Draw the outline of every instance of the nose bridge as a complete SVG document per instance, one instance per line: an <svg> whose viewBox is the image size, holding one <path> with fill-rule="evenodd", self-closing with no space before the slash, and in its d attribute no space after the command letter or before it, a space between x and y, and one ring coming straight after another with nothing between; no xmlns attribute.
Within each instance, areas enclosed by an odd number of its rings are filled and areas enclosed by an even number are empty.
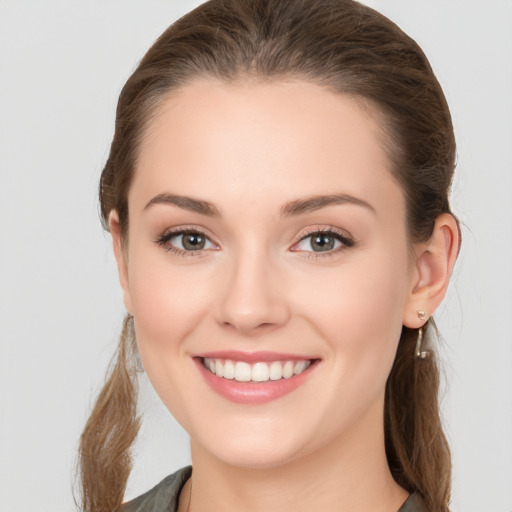
<svg viewBox="0 0 512 512"><path fill-rule="evenodd" d="M266 248L262 244L252 240L240 245L225 262L227 278L219 298L218 320L223 325L229 325L244 334L250 334L261 328L281 325L287 320L289 313L284 291L280 285L278 277L279 269Z"/></svg>

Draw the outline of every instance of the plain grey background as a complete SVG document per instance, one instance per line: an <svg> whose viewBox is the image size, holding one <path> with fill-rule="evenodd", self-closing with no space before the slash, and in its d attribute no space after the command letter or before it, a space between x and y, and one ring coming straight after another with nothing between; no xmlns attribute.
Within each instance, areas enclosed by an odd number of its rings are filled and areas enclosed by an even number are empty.
<svg viewBox="0 0 512 512"><path fill-rule="evenodd" d="M113 131L114 111L120 88L149 45L175 18L202 2L189 0L0 0L0 512L67 511L74 509L71 491L78 438L117 341L123 309L109 237L101 232L96 195L97 185ZM441 349L446 377L443 409L454 462L453 512L512 512L512 170L512 2L505 0L375 0L366 2L392 18L424 48L443 86L452 110L458 145L458 168L453 190L453 207L463 223L463 246L445 305L435 315L445 339ZM187 436L163 408L143 378L140 404L147 414L135 451L135 468L129 482L127 498L140 494L169 473L189 462Z"/></svg>

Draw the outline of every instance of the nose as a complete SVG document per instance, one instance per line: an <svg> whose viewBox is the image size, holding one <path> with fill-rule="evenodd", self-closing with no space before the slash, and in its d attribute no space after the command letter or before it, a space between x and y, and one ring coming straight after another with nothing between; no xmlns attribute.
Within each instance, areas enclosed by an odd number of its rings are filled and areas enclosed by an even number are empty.
<svg viewBox="0 0 512 512"><path fill-rule="evenodd" d="M216 316L219 324L235 330L240 334L248 336L256 335L261 332L271 330L283 325L288 321L290 315L289 306L286 300L286 290L281 279L276 265L272 265L268 256L264 251L246 251L236 258L225 263L228 268L218 299Z"/></svg>

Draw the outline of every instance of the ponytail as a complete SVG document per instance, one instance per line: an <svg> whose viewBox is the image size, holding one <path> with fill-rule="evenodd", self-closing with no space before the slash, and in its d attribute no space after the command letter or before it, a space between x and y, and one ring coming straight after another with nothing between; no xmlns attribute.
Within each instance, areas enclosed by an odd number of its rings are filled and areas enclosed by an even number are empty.
<svg viewBox="0 0 512 512"><path fill-rule="evenodd" d="M133 326L133 317L128 314L125 318L117 352L106 381L98 397L81 437L79 447L79 470L81 487L80 510L84 512L112 512L118 509L121 505L132 464L130 449L138 433L140 421L137 415L137 400L136 363L138 359Z"/></svg>
<svg viewBox="0 0 512 512"><path fill-rule="evenodd" d="M416 356L416 345L418 330L404 327L402 333L395 361L387 382L385 400L385 428L386 450L389 465L396 482L410 492L417 492L422 496L429 512L448 512L447 504L450 500L450 489L451 459L448 444L442 428L438 402L439 372L435 353L432 347L428 345L428 356L422 359ZM431 319L423 328L424 340L428 339L429 330L436 327Z"/></svg>

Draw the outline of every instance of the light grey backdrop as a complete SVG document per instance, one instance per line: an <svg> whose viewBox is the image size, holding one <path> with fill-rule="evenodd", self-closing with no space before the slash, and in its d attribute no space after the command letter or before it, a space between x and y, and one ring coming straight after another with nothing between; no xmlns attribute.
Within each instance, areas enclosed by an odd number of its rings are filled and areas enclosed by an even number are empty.
<svg viewBox="0 0 512 512"><path fill-rule="evenodd" d="M101 232L95 190L113 130L115 104L121 85L150 44L172 20L201 2L192 0L58 0L0 0L0 508L1 512L49 511L60 512L74 510L71 490L78 437L115 345L123 310L109 238ZM443 407L454 459L454 512L512 512L512 170L512 2L504 0L374 0L368 2L402 26L424 48L446 92L452 110L458 144L458 173L453 192L453 206L463 222L463 248L445 306L436 315L446 341L442 350L447 378ZM135 470L130 478L127 496L132 497L153 485L166 474L189 462L187 436L162 407L148 385L141 383L146 420L136 448Z"/></svg>

